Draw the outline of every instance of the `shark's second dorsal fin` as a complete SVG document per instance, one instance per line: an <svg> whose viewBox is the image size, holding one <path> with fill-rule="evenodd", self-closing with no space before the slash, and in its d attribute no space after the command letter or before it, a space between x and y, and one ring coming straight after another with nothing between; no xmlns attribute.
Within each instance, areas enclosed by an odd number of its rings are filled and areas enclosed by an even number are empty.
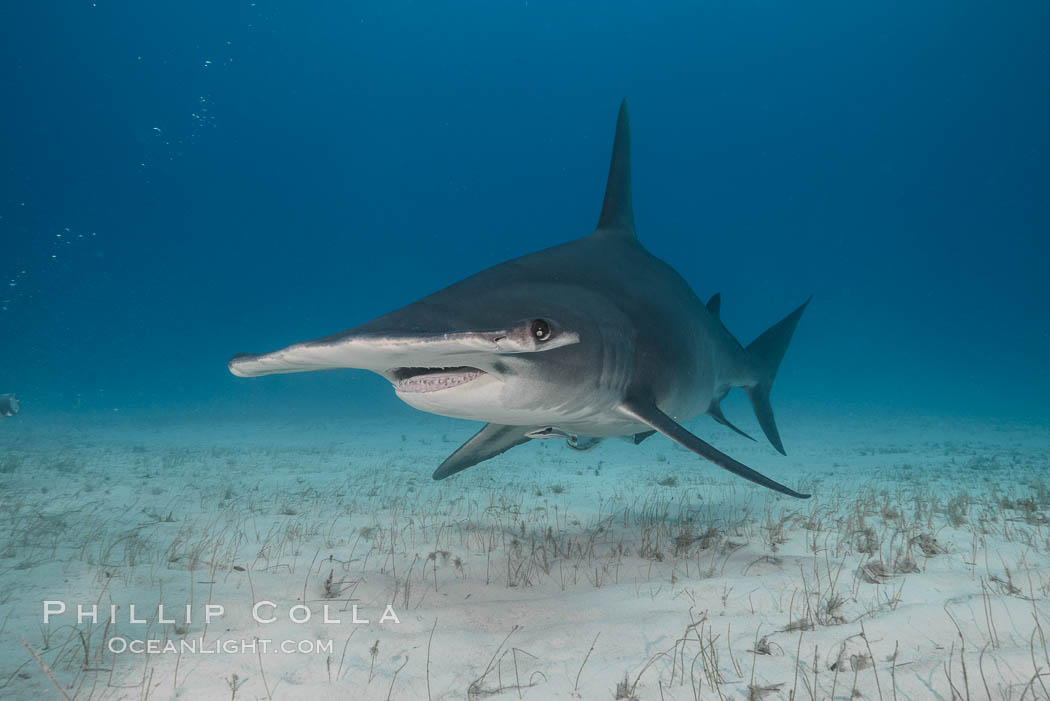
<svg viewBox="0 0 1050 701"><path fill-rule="evenodd" d="M627 237L631 239L636 238L632 203L630 173L630 129L627 102L625 98L620 105L609 172L603 205L596 232L602 235L611 235Z"/></svg>
<svg viewBox="0 0 1050 701"><path fill-rule="evenodd" d="M721 305L720 293L715 293L709 300L706 305L708 312L717 319L720 317L720 303Z"/></svg>

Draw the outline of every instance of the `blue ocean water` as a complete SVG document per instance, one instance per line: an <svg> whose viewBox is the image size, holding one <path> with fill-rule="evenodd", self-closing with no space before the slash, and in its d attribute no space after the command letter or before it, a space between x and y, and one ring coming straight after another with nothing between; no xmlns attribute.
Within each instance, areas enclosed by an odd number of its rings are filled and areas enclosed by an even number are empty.
<svg viewBox="0 0 1050 701"><path fill-rule="evenodd" d="M202 415L403 413L384 380L354 371L243 381L229 375L224 362L235 352L260 351L352 327L494 263L587 234L598 217L617 105L626 96L632 107L635 208L641 242L676 267L702 297L722 292L724 321L745 343L810 295L815 297L790 349L773 398L778 409L906 412L1044 421L1048 415L1050 339L1050 118L1050 10L1045 3L810 4L803 8L777 3L405 2L297 3L259 2L10 2L1 7L3 114L0 213L0 390L22 397L24 416Z"/></svg>
<svg viewBox="0 0 1050 701"><path fill-rule="evenodd" d="M1050 4L1041 1L884 3L735 1L361 0L352 2L43 0L0 5L0 394L17 393L22 412L0 419L0 699L275 699L556 699L845 698L982 698L1040 698L1050 660L1050 485ZM591 233L599 217L618 107L625 97L631 107L634 214L641 243L680 272L702 299L721 293L721 320L745 344L813 295L778 375L772 398L788 457L697 416L687 427L737 459L813 497L793 500L732 477L658 435L640 446L612 439L587 454L539 439L444 482L429 476L479 425L420 413L399 402L385 379L357 369L240 379L226 369L229 357L341 332L492 265ZM111 642L257 642L262 635L308 645L281 656L244 651L126 654ZM374 623L318 624L328 605L365 606ZM730 420L762 437L741 391L724 403ZM102 602L114 620L78 620L72 609ZM254 616L260 601L282 614L275 626ZM204 605L226 607L218 622L201 622ZM394 626L377 620L385 605L403 616ZM41 616L55 602L68 607L55 622Z"/></svg>

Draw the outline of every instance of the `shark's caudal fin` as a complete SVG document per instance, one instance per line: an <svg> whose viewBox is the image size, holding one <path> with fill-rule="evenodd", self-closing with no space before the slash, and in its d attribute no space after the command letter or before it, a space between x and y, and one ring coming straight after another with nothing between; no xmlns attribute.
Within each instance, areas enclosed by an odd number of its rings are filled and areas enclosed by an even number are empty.
<svg viewBox="0 0 1050 701"><path fill-rule="evenodd" d="M595 234L603 235L623 236L632 239L636 237L634 223L631 189L630 158L630 132L627 102L625 98L620 107L617 122L612 155L603 205Z"/></svg>
<svg viewBox="0 0 1050 701"><path fill-rule="evenodd" d="M786 454L775 422L770 400L770 393L774 379L799 320L810 300L807 300L789 315L768 329L744 349L751 364L757 372L757 381L753 385L744 387L760 425L771 444L782 454Z"/></svg>

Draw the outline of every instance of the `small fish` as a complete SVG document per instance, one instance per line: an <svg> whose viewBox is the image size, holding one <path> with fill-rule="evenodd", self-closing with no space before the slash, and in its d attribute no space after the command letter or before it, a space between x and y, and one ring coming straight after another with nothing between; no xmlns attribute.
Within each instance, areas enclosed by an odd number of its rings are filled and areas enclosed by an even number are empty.
<svg viewBox="0 0 1050 701"><path fill-rule="evenodd" d="M20 409L20 402L14 394L9 393L7 394L0 394L0 417L11 417L18 413Z"/></svg>

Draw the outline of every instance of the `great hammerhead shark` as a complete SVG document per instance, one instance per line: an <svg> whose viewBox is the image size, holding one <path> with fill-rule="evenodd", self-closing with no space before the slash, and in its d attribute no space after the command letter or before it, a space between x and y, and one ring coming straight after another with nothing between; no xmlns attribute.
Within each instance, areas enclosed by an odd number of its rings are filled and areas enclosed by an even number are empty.
<svg viewBox="0 0 1050 701"><path fill-rule="evenodd" d="M620 106L603 205L596 230L585 237L498 264L409 305L343 332L260 355L236 354L228 363L231 373L244 377L339 368L368 369L390 380L399 399L422 411L488 423L437 468L433 479L444 478L534 439L563 436L576 448L604 437L627 436L638 442L657 432L734 474L787 495L808 498L729 457L683 427L680 423L704 412L740 434L721 412L720 403L732 387L744 388L768 441L780 452L784 451L768 397L779 365L808 300L744 348L719 320L720 298L717 294L704 304L674 269L648 252L636 237L631 194L628 109L625 101Z"/></svg>

